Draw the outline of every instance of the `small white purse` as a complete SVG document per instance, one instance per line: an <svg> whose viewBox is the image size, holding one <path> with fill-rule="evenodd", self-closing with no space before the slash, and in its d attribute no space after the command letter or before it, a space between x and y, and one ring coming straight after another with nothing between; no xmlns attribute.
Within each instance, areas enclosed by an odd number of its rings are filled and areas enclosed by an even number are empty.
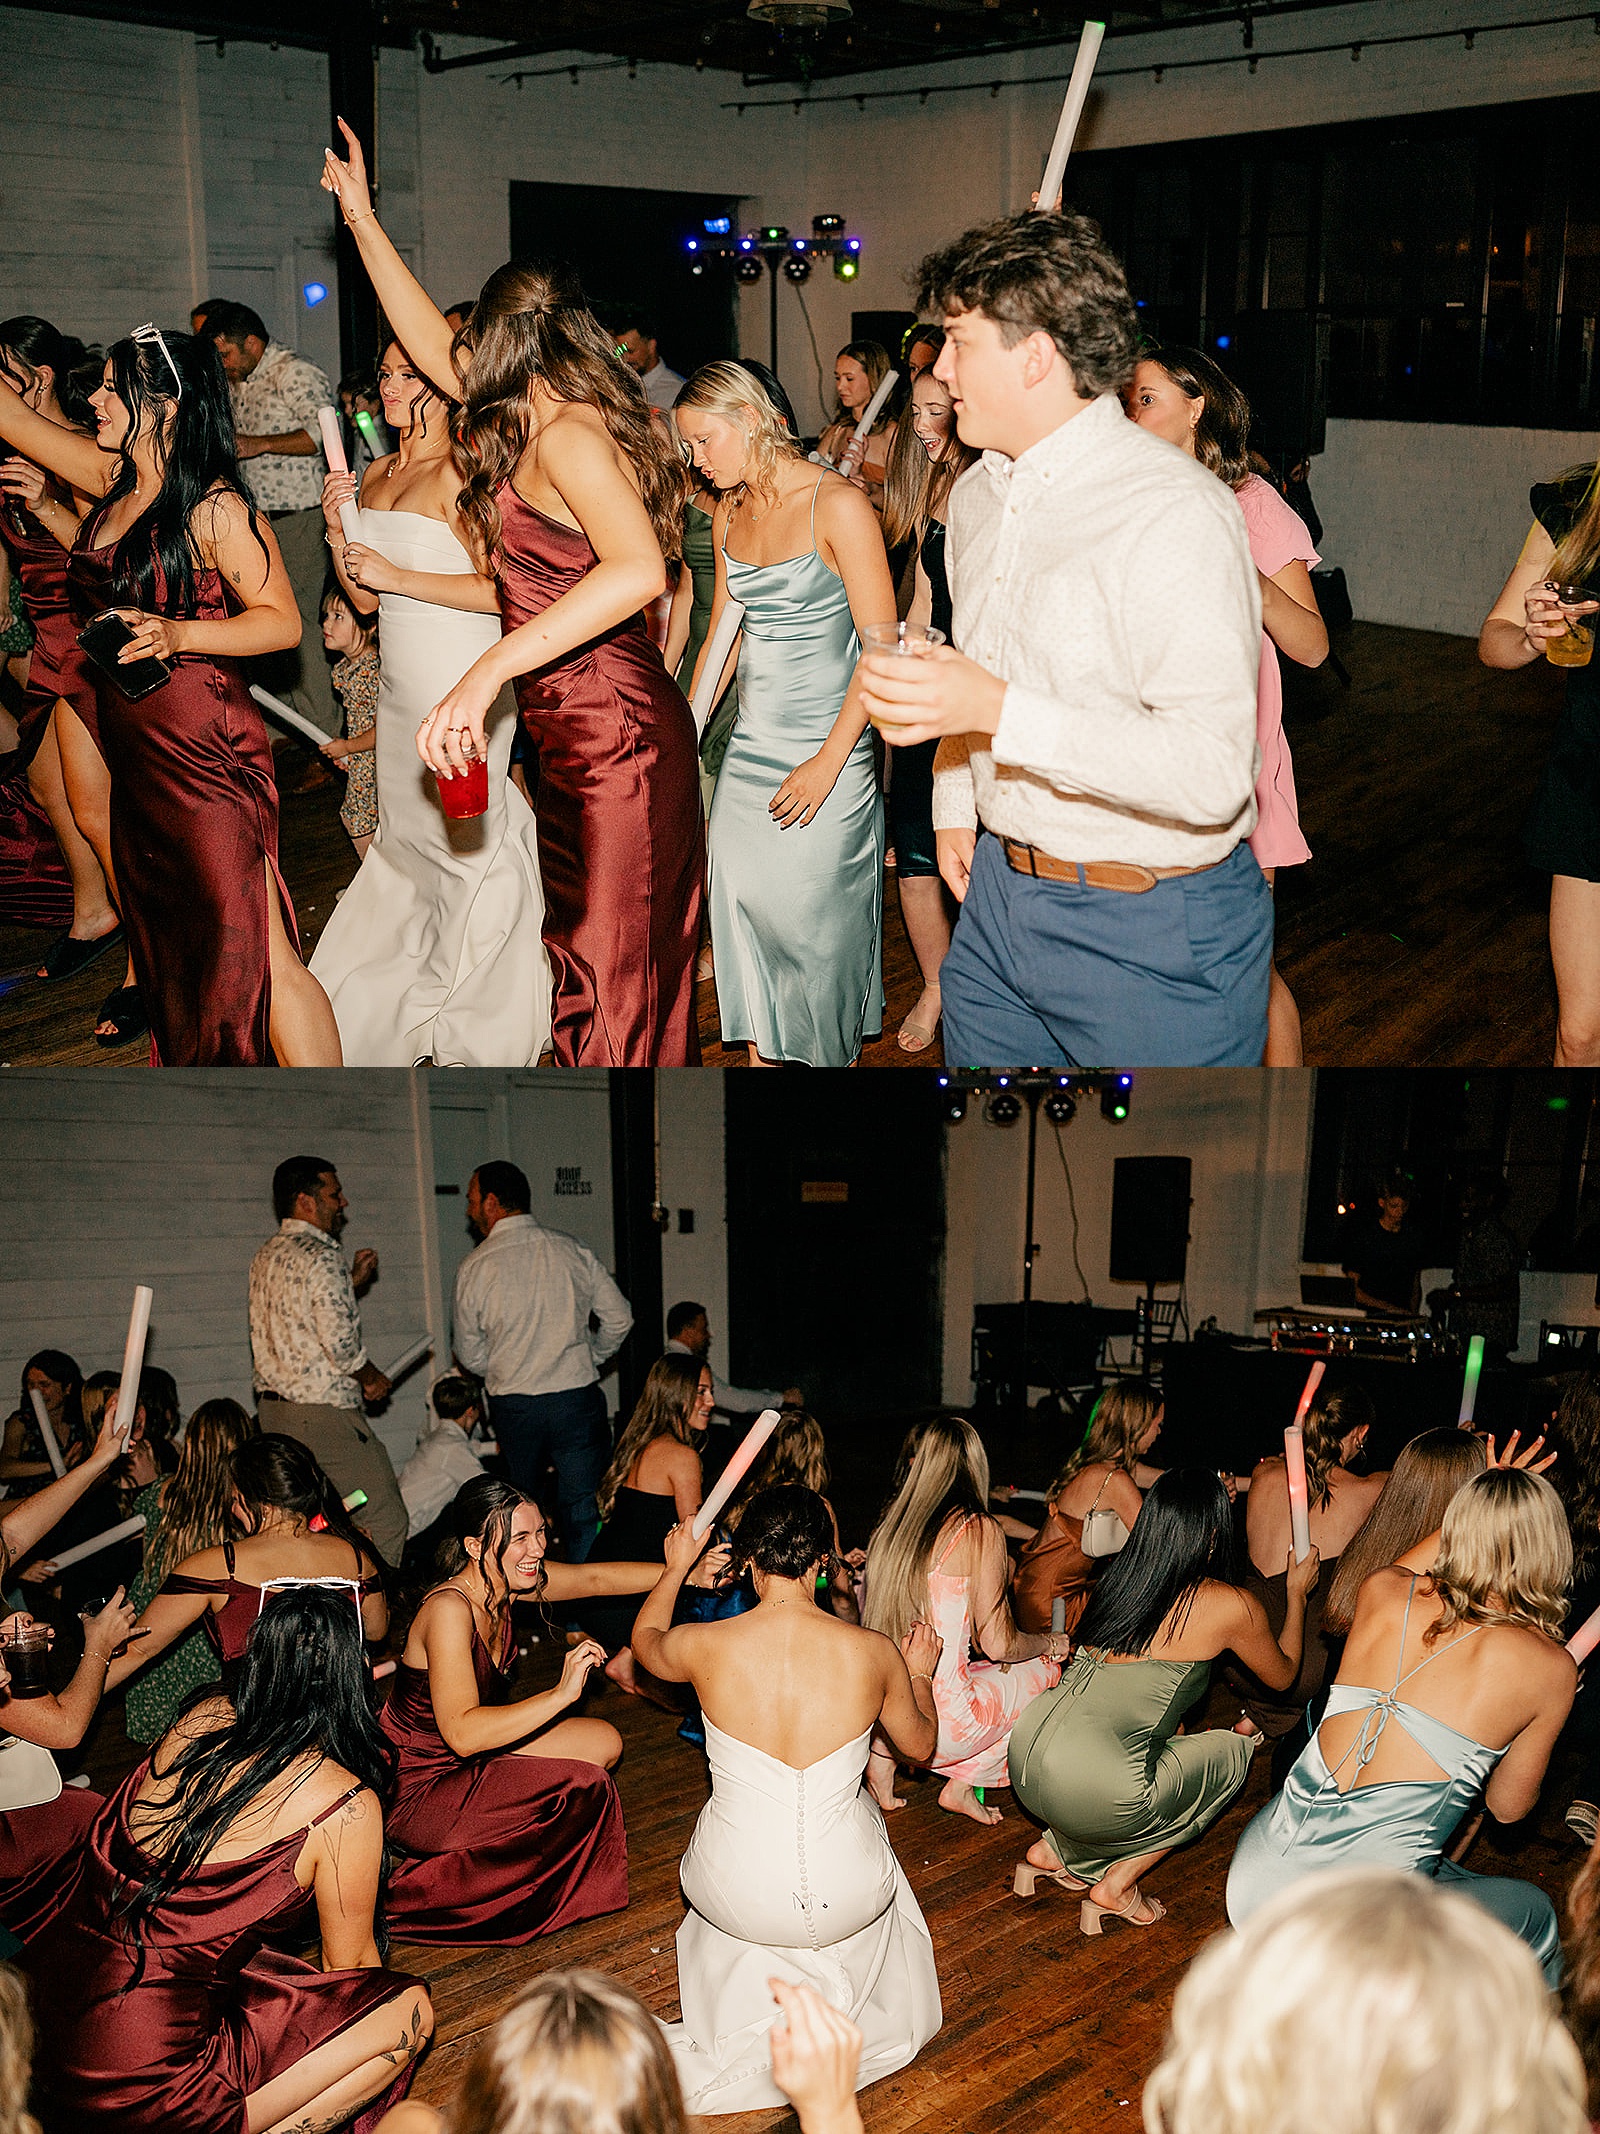
<svg viewBox="0 0 1600 2134"><path fill-rule="evenodd" d="M1129 1530L1117 1512L1109 1507L1101 1507L1099 1500L1110 1477L1109 1471L1090 1509L1083 1519L1080 1546L1083 1555L1091 1559L1101 1559L1115 1555L1124 1547L1129 1537Z"/></svg>
<svg viewBox="0 0 1600 2134"><path fill-rule="evenodd" d="M7 1736L0 1736L0 1813L51 1803L61 1795L63 1788L60 1772L53 1756L44 1747Z"/></svg>

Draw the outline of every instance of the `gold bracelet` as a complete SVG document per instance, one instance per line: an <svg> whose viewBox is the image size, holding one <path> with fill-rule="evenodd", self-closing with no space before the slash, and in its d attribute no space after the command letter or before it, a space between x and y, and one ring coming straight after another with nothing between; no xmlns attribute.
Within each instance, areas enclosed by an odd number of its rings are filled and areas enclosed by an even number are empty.
<svg viewBox="0 0 1600 2134"><path fill-rule="evenodd" d="M931 1682L934 1678L933 1674L917 1672L913 1672L910 1678L913 1682L920 1679Z"/></svg>
<svg viewBox="0 0 1600 2134"><path fill-rule="evenodd" d="M343 218L348 226L353 226L354 222L375 215L375 208L370 208L355 215L351 215L346 211Z"/></svg>

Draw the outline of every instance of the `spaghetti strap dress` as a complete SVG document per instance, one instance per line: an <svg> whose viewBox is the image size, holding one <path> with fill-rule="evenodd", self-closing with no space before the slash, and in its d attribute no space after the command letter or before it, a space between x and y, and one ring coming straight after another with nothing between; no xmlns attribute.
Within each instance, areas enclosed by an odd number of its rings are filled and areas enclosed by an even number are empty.
<svg viewBox="0 0 1600 2134"><path fill-rule="evenodd" d="M544 897L543 936L553 978L552 1049L556 1066L664 1066L700 1064L693 986L703 898L704 841L695 730L688 706L647 633L643 616L638 614L514 683L521 718L538 751L537 836ZM537 617L580 582L598 561L588 538L529 505L508 481L497 493L503 533L499 581L503 629L508 632Z"/></svg>
<svg viewBox="0 0 1600 2134"><path fill-rule="evenodd" d="M809 551L768 566L726 558L729 594L745 605L738 670L739 715L719 771L709 824L711 932L723 1042L754 1044L762 1059L821 1067L848 1067L882 1027L882 887L886 831L870 727L863 729L825 802L807 824L781 829L768 807L789 774L823 747L844 703L859 649L845 585L816 552L813 491Z"/></svg>
<svg viewBox="0 0 1600 2134"><path fill-rule="evenodd" d="M167 683L136 703L128 701L107 674L93 670L99 744L111 775L110 828L113 858L134 969L151 1020L153 1064L196 1067L270 1064L267 878L270 869L290 943L298 941L293 905L278 866L278 802L266 729L237 662L204 654L181 654ZM113 587L113 548L94 545L104 506L85 521L67 564L78 626L120 601ZM195 620L220 622L234 613L217 570L197 568Z"/></svg>
<svg viewBox="0 0 1600 2134"><path fill-rule="evenodd" d="M518 1947L579 1921L622 1909L628 1902L626 1844L620 1802L612 1776L598 1766L573 1759L522 1755L512 1748L461 1757L443 1740L433 1711L428 1674L401 1661L380 1723L401 1754L396 1792L386 1817L386 1836L394 1853L385 1905L390 1930L402 1942ZM493 1659L474 1628L473 1661L479 1700L487 1702L516 1659L510 1625L499 1660Z"/></svg>
<svg viewBox="0 0 1600 2134"><path fill-rule="evenodd" d="M1012 1604L1017 1627L1037 1635L1052 1631L1052 1604L1059 1599L1064 1604L1063 1629L1070 1634L1084 1615L1101 1563L1087 1556L1082 1549L1083 1520L1050 1507L1042 1527L1020 1552L1013 1579Z"/></svg>
<svg viewBox="0 0 1600 2134"><path fill-rule="evenodd" d="M246 2097L419 1980L381 1968L323 1971L284 1950L284 1942L302 1943L316 1932L316 1899L293 1874L307 1831L344 1807L348 1793L304 1827L241 1859L213 1861L192 1871L146 1915L134 1940L120 1915L130 1891L148 1878L152 1862L128 1830L128 1813L150 1764L147 1757L106 1801L72 1862L57 1912L28 1945L38 2043L33 2069L47 2124L74 2129L103 2126L124 2134L243 2134ZM357 2134L366 2134L410 2086L412 2066L355 2121Z"/></svg>
<svg viewBox="0 0 1600 2134"><path fill-rule="evenodd" d="M1060 1681L1060 1663L1041 1657L1014 1664L972 1658L973 1627L967 1578L943 1569L970 1522L960 1521L928 1574L929 1615L943 1643L932 1686L938 1721L938 1739L931 1767L943 1777L976 1787L1007 1784L1007 1750L1013 1728L1027 1706Z"/></svg>
<svg viewBox="0 0 1600 2134"><path fill-rule="evenodd" d="M1047 1826L1063 1867L1092 1885L1117 1861L1186 1845L1200 1836L1244 1786L1249 1771L1254 1742L1225 1729L1178 1736L1184 1714L1204 1697L1210 1681L1210 1663L1148 1658L1115 1660L1085 1646L1076 1653L1056 1691L1032 1704L1017 1723L1010 1742L1010 1778L1021 1805Z"/></svg>
<svg viewBox="0 0 1600 2134"><path fill-rule="evenodd" d="M1401 1698L1401 1691L1439 1652L1402 1674L1405 1636L1418 1574L1412 1574L1394 1684L1387 1692L1369 1686L1335 1683L1328 1690L1324 1720L1342 1713L1363 1714L1360 1729L1342 1758L1330 1769L1321 1750L1321 1727L1295 1762L1281 1791L1252 1819L1240 1838L1228 1875L1226 1898L1229 1921L1237 1927L1281 1889L1311 1872L1353 1866L1391 1867L1427 1875L1481 1904L1529 1946L1552 1988L1561 1983L1561 1934L1554 1907L1544 1891L1514 1878L1477 1875L1444 1858L1445 1847L1478 1800L1505 1750L1485 1746ZM1362 1783L1361 1776L1391 1721L1439 1768L1439 1778ZM1338 1779L1354 1761L1349 1789L1341 1792ZM1479 1634L1480 1625L1455 1643Z"/></svg>
<svg viewBox="0 0 1600 2134"><path fill-rule="evenodd" d="M251 1629L265 1606L266 1588L236 1578L233 1543L230 1539L222 1545L229 1576L222 1580L192 1578L176 1572L167 1575L159 1590L170 1595L184 1596L225 1594L227 1598L221 1610L207 1608L199 1623L222 1666L224 1683L243 1655ZM364 1576L358 1559L351 1582L359 1587L359 1600L382 1589L381 1578Z"/></svg>

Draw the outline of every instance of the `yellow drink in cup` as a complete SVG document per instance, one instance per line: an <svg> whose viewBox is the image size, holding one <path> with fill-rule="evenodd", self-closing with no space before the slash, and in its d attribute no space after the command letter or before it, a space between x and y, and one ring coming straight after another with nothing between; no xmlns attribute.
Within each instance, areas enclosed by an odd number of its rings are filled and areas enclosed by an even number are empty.
<svg viewBox="0 0 1600 2134"><path fill-rule="evenodd" d="M1592 657L1594 640L1592 615L1567 614L1565 634L1546 643L1545 656L1549 663L1565 669L1586 666ZM1589 588L1579 585L1550 583L1545 587L1567 610L1591 602L1594 597Z"/></svg>

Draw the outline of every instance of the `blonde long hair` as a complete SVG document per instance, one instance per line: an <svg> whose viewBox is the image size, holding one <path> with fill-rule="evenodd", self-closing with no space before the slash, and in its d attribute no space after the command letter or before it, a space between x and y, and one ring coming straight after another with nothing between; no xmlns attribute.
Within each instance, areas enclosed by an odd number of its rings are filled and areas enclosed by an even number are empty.
<svg viewBox="0 0 1600 2134"><path fill-rule="evenodd" d="M610 1518L617 1494L643 1451L660 1437L669 1436L692 1448L696 1442L691 1420L705 1363L699 1356L672 1354L662 1355L650 1368L637 1404L616 1445L614 1455L597 1492L597 1504L601 1520Z"/></svg>
<svg viewBox="0 0 1600 2134"><path fill-rule="evenodd" d="M503 552L498 490L513 478L534 434L530 393L535 382L560 401L594 407L632 471L664 559L679 555L683 510L690 492L687 472L663 427L654 420L635 373L617 358L614 342L591 312L576 281L562 270L511 262L491 275L453 345L467 360L462 379L462 404L453 423L457 456L466 476L459 500L460 515L486 567L497 567Z"/></svg>
<svg viewBox="0 0 1600 2134"><path fill-rule="evenodd" d="M891 1498L874 1531L867 1549L865 1624L899 1641L928 1611L928 1573L940 1533L953 1515L986 1518L990 1488L989 1466L982 1440L969 1422L957 1417L936 1417L913 1427L902 1447Z"/></svg>
<svg viewBox="0 0 1600 2134"><path fill-rule="evenodd" d="M660 2027L635 1994L618 1981L591 1969L547 1972L529 1985L493 2025L466 2068L450 2118L452 2134L573 2134L684 2134L688 2124L674 2061Z"/></svg>
<svg viewBox="0 0 1600 2134"><path fill-rule="evenodd" d="M1572 1545L1567 1519L1555 1490L1542 1476L1523 1470L1496 1468L1481 1474L1457 1492L1443 1516L1439 1553L1430 1581L1445 1606L1426 1637L1430 1643L1462 1623L1520 1626L1558 1640L1567 1614L1572 1568Z"/></svg>
<svg viewBox="0 0 1600 2134"><path fill-rule="evenodd" d="M1141 2111L1147 2134L1492 2134L1587 2134L1583 2069L1529 1950L1482 1907L1416 1874L1384 1869L1360 1869L1304 1876L1233 1932L1217 1936L1198 1954L1176 1992L1164 2055L1145 2081Z"/></svg>
<svg viewBox="0 0 1600 2134"><path fill-rule="evenodd" d="M0 2134L40 2134L38 2121L28 2110L34 2034L25 1981L10 1964L0 1964Z"/></svg>
<svg viewBox="0 0 1600 2134"><path fill-rule="evenodd" d="M1163 1407L1162 1395L1141 1380L1119 1380L1100 1394L1092 1410L1086 1433L1079 1447L1067 1460L1047 1492L1051 1501L1086 1467L1106 1463L1133 1477L1138 1461L1140 1441Z"/></svg>
<svg viewBox="0 0 1600 2134"><path fill-rule="evenodd" d="M229 1514L235 1487L232 1472L232 1456L248 1440L259 1435L258 1423L237 1403L224 1397L201 1404L189 1418L177 1468L163 1490L160 1518L152 1539L148 1569L153 1573L161 1566L175 1566L202 1550L219 1545L229 1533Z"/></svg>
<svg viewBox="0 0 1600 2134"><path fill-rule="evenodd" d="M675 398L674 408L699 410L739 424L748 433L749 443L745 475L740 486L770 503L776 500L778 469L786 462L798 461L803 455L781 412L752 373L736 362L721 360L697 368Z"/></svg>
<svg viewBox="0 0 1600 2134"><path fill-rule="evenodd" d="M1585 583L1600 562L1600 461L1591 466L1581 465L1569 469L1557 480L1562 488L1572 488L1583 482L1582 499L1570 530L1556 545L1549 569L1550 580L1559 583Z"/></svg>

